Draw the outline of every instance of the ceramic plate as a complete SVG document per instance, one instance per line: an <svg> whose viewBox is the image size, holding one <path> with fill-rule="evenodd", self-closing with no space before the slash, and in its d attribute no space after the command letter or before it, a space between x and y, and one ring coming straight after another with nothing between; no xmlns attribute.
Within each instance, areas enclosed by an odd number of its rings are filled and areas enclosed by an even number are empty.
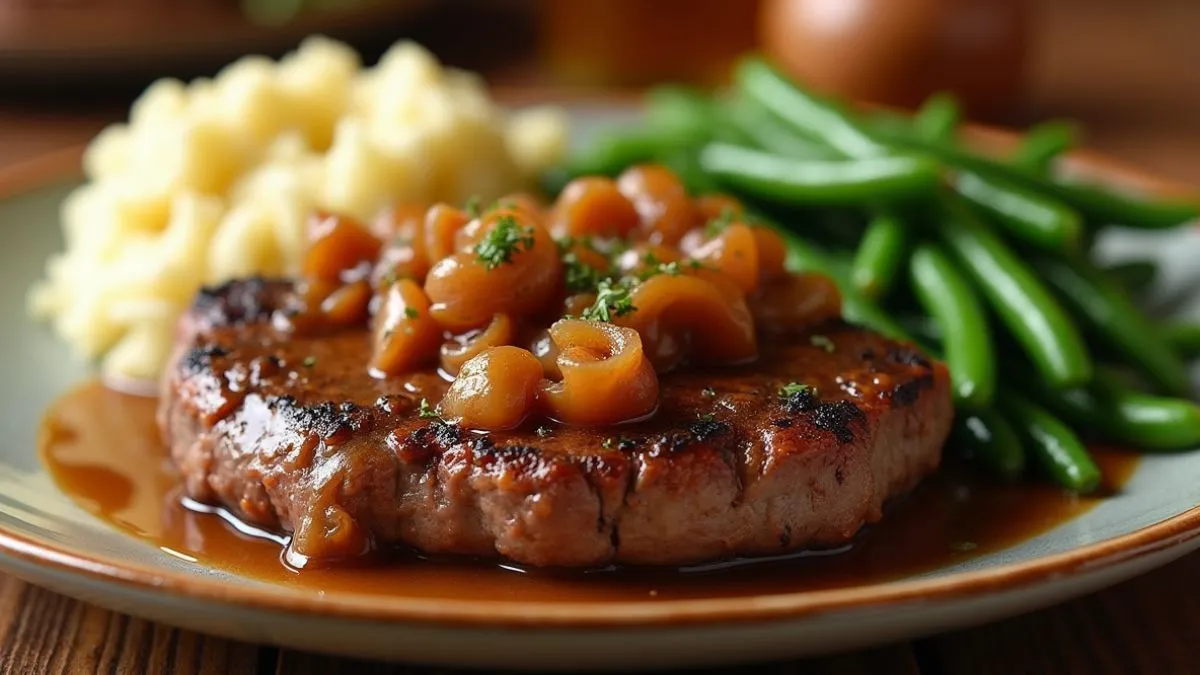
<svg viewBox="0 0 1200 675"><path fill-rule="evenodd" d="M73 184L68 172L48 181L42 165L38 187L27 184L34 175L25 170L0 178L0 264L6 282L0 286L0 318L5 325L0 361L0 530L0 567L24 579L109 608L192 629L238 638L337 653L431 663L521 668L682 666L773 659L851 648L976 624L1040 607L1107 586L1175 559L1200 545L1200 453L1145 457L1122 491L1081 516L1016 545L905 579L823 591L687 600L643 600L599 603L522 601L521 597L485 602L432 598L377 598L272 585L188 562L109 528L63 496L39 464L35 447L38 420L49 402L91 374L45 328L26 319L24 292L41 273L45 256L61 247L56 206ZM1200 317L1200 306L1180 300L1200 285L1200 233L1190 232L1156 236L1114 236L1102 242L1101 251L1110 258L1153 256L1161 259L1164 273L1151 301L1172 304L1185 313ZM1164 185L1097 159L1083 159L1074 167L1121 185L1164 190ZM611 110L578 110L580 134L612 118Z"/></svg>

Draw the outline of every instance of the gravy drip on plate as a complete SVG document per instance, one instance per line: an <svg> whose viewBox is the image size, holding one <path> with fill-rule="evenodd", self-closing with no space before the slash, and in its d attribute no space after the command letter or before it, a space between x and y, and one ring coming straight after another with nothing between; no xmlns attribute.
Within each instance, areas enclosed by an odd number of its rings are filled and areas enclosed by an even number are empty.
<svg viewBox="0 0 1200 675"><path fill-rule="evenodd" d="M810 552L779 559L730 561L685 569L618 568L592 571L531 571L493 563L456 559L427 560L402 551L391 552L390 564L295 571L281 562L282 536L242 526L226 514L214 515L212 507L188 506L180 498L179 483L159 438L154 419L156 401L106 389L100 382L91 382L64 396L48 411L41 437L41 457L62 490L83 508L116 528L201 568L215 567L247 577L328 593L348 592L411 597L538 601L615 601L725 597L859 586L893 580L932 570L1013 545L1088 511L1104 497L1074 497L1049 485L1027 481L1001 485L954 462L954 448L947 448L947 464L902 501L892 504L882 523L863 530L850 545L834 551ZM1094 453L1104 472L1105 486L1099 495L1115 494L1137 466L1136 455L1098 448Z"/></svg>

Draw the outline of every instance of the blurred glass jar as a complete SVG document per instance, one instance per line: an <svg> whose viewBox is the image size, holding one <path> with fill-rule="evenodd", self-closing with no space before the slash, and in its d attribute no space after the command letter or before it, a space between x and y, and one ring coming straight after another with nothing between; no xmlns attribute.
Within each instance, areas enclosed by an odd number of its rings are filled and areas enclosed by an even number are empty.
<svg viewBox="0 0 1200 675"><path fill-rule="evenodd" d="M555 79L567 84L585 86L642 86L664 81L687 82L704 85L727 82L731 67L737 57L755 46L759 0L540 0L539 6L542 47L547 68Z"/></svg>

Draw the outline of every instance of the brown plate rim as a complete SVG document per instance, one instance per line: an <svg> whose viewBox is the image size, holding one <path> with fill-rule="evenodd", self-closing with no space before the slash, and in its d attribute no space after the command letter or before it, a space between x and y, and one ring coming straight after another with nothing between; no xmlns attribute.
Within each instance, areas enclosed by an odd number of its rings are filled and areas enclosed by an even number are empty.
<svg viewBox="0 0 1200 675"><path fill-rule="evenodd" d="M0 524L0 552L24 562L132 590L160 593L245 608L344 619L486 628L538 626L557 629L616 628L794 620L833 612L952 600L1033 586L1082 571L1094 572L1185 544L1200 536L1200 504L1173 517L1126 534L1069 551L1024 562L937 578L895 581L854 588L707 599L599 603L579 602L565 603L386 598L365 594L341 593L323 596L266 585L236 585L217 579L160 570L70 547L65 544L39 541ZM1066 171L1111 184L1165 196L1197 195L1196 190L1179 182L1156 177L1120 161L1082 149L1066 159ZM0 169L0 200L79 175L80 146L65 149ZM1013 146L1016 136L1012 131L972 124L965 134L969 141L994 149ZM609 102L628 103L628 98L616 97Z"/></svg>

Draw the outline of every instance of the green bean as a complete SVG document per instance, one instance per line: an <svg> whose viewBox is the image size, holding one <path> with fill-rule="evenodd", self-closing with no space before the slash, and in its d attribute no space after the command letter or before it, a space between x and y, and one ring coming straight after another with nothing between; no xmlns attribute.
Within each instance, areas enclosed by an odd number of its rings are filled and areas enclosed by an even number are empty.
<svg viewBox="0 0 1200 675"><path fill-rule="evenodd" d="M1169 323L1162 327L1163 337L1182 358L1192 359L1200 356L1200 322L1192 321L1176 322Z"/></svg>
<svg viewBox="0 0 1200 675"><path fill-rule="evenodd" d="M886 295L894 281L898 271L905 260L909 242L909 233L903 222L892 212L880 212L871 221L857 248L852 269L851 280L856 289L864 296L871 299L877 299Z"/></svg>
<svg viewBox="0 0 1200 675"><path fill-rule="evenodd" d="M913 119L914 130L920 137L932 140L952 140L955 129L961 120L961 110L955 96L946 92L940 92L932 95L925 100Z"/></svg>
<svg viewBox="0 0 1200 675"><path fill-rule="evenodd" d="M997 177L992 177L969 171L962 171L954 178L954 187L961 196L995 216L996 222L1014 237L1043 250L1056 251L1071 251L1079 247L1082 226L1078 214L1058 201L1021 186Z"/></svg>
<svg viewBox="0 0 1200 675"><path fill-rule="evenodd" d="M1109 265L1102 268L1103 274L1132 294L1139 294L1150 288L1157 279L1159 269L1156 262L1149 260L1131 260Z"/></svg>
<svg viewBox="0 0 1200 675"><path fill-rule="evenodd" d="M878 125L869 128L844 111L835 103L802 88L759 59L751 58L740 63L734 78L741 91L810 137L821 140L848 157L863 157L893 153L899 148L920 154L929 154L954 167L968 170L1043 193L1046 198L1058 200L1079 211L1090 220L1145 229L1163 229L1177 226L1200 217L1200 204L1195 200L1152 200L1099 188L1093 185L1048 178L1032 168L1011 165L964 150L949 141L933 141L921 138L909 130L895 129L890 125Z"/></svg>
<svg viewBox="0 0 1200 675"><path fill-rule="evenodd" d="M740 63L735 72L735 79L742 92L810 137L822 140L834 149L849 157L863 157L887 154L887 148L873 139L864 126L842 111L836 103L797 87L792 81L759 58L747 58Z"/></svg>
<svg viewBox="0 0 1200 675"><path fill-rule="evenodd" d="M773 114L755 102L739 96L727 104L724 117L725 121L736 129L754 145L760 148L790 157L810 159L834 159L842 156L823 144L800 135L787 126Z"/></svg>
<svg viewBox="0 0 1200 675"><path fill-rule="evenodd" d="M906 313L895 316L895 320L904 331L925 343L940 344L944 338L940 327L934 319L924 314Z"/></svg>
<svg viewBox="0 0 1200 675"><path fill-rule="evenodd" d="M713 101L708 97L694 89L678 86L662 86L650 90L645 96L644 113L647 127L656 133L681 142L702 143L710 140L716 127Z"/></svg>
<svg viewBox="0 0 1200 675"><path fill-rule="evenodd" d="M735 145L717 142L709 144L701 151L700 162L704 169L722 181L762 198L794 205L857 205L867 201L884 202L900 200L931 192L940 180L939 169L935 162L915 157L892 156L855 160L804 160L782 157Z"/></svg>
<svg viewBox="0 0 1200 675"><path fill-rule="evenodd" d="M665 153L686 147L677 140L648 129L623 129L609 131L597 137L583 150L573 155L567 167L567 174L571 176L590 175L606 175L613 176L619 173L630 165L653 160Z"/></svg>
<svg viewBox="0 0 1200 675"><path fill-rule="evenodd" d="M941 237L983 293L1002 321L1047 380L1061 388L1087 383L1092 374L1092 361L1082 338L1066 313L1029 268L962 203L952 198L942 200L944 215L937 223Z"/></svg>
<svg viewBox="0 0 1200 675"><path fill-rule="evenodd" d="M697 151L690 149L662 153L655 159L674 172L692 195L717 192L720 187L710 174L706 172L700 164Z"/></svg>
<svg viewBox="0 0 1200 675"><path fill-rule="evenodd" d="M1085 184L1061 182L1052 184L1052 192L1077 208L1091 220L1104 224L1112 224L1142 229L1171 229L1195 220L1200 216L1200 205L1195 201L1178 201L1148 200Z"/></svg>
<svg viewBox="0 0 1200 675"><path fill-rule="evenodd" d="M1152 200L1101 188L1093 185L1046 177L1030 169L1006 164L960 148L952 143L927 141L912 134L887 132L879 140L897 148L930 155L953 167L1008 181L1036 191L1076 209L1088 220L1106 224L1116 224L1139 229L1166 229L1175 227L1200 217L1200 203L1195 200Z"/></svg>
<svg viewBox="0 0 1200 675"><path fill-rule="evenodd" d="M1099 469L1088 453L1084 445L1069 427L1049 412L1011 391L1005 391L1000 400L1002 411L1013 424L1027 451L1055 482L1072 491L1083 493L1091 492L1099 486L1102 477Z"/></svg>
<svg viewBox="0 0 1200 675"><path fill-rule="evenodd" d="M1188 396L1191 389L1185 366L1156 328L1138 310L1123 289L1086 262L1047 256L1035 256L1033 261L1036 269L1064 303L1092 333L1107 346L1116 351L1141 372L1159 389L1173 395Z"/></svg>
<svg viewBox="0 0 1200 675"><path fill-rule="evenodd" d="M1056 391L1034 380L1022 380L1023 384L1047 406L1079 429L1092 429L1106 440L1144 451L1167 452L1189 450L1200 447L1200 408L1191 400L1145 394L1128 387L1112 374L1100 371L1089 386Z"/></svg>
<svg viewBox="0 0 1200 675"><path fill-rule="evenodd" d="M1011 159L1012 165L1041 174L1047 173L1055 159L1074 145L1076 138L1076 129L1074 124L1064 121L1049 121L1034 126L1027 133Z"/></svg>
<svg viewBox="0 0 1200 675"><path fill-rule="evenodd" d="M1005 479L1015 479L1024 472L1026 459L1020 440L1013 428L995 409L986 408L971 413L958 415L952 428L952 439L967 455L971 459L977 462L996 475Z"/></svg>
<svg viewBox="0 0 1200 675"><path fill-rule="evenodd" d="M822 140L849 157L870 157L888 151L873 135L872 131L838 108L835 104L801 88L761 61L748 59L738 68L737 79L745 93L808 135ZM1068 250L1078 245L1080 227L1079 216L1054 199L998 176L984 176L968 171L962 173L955 182L956 189L966 198L993 213L1017 236L1043 248L1054 250ZM919 119L914 131L932 147L941 147L946 141L938 141L939 135L925 136L939 130L932 127L939 122L935 117L946 115L944 102L934 99L924 121Z"/></svg>
<svg viewBox="0 0 1200 675"><path fill-rule="evenodd" d="M956 403L971 409L980 409L990 404L995 390L996 374L995 353L983 304L951 259L935 244L921 244L912 254L909 270L913 289L924 310L936 321L943 339L942 343L945 359L951 375Z"/></svg>

